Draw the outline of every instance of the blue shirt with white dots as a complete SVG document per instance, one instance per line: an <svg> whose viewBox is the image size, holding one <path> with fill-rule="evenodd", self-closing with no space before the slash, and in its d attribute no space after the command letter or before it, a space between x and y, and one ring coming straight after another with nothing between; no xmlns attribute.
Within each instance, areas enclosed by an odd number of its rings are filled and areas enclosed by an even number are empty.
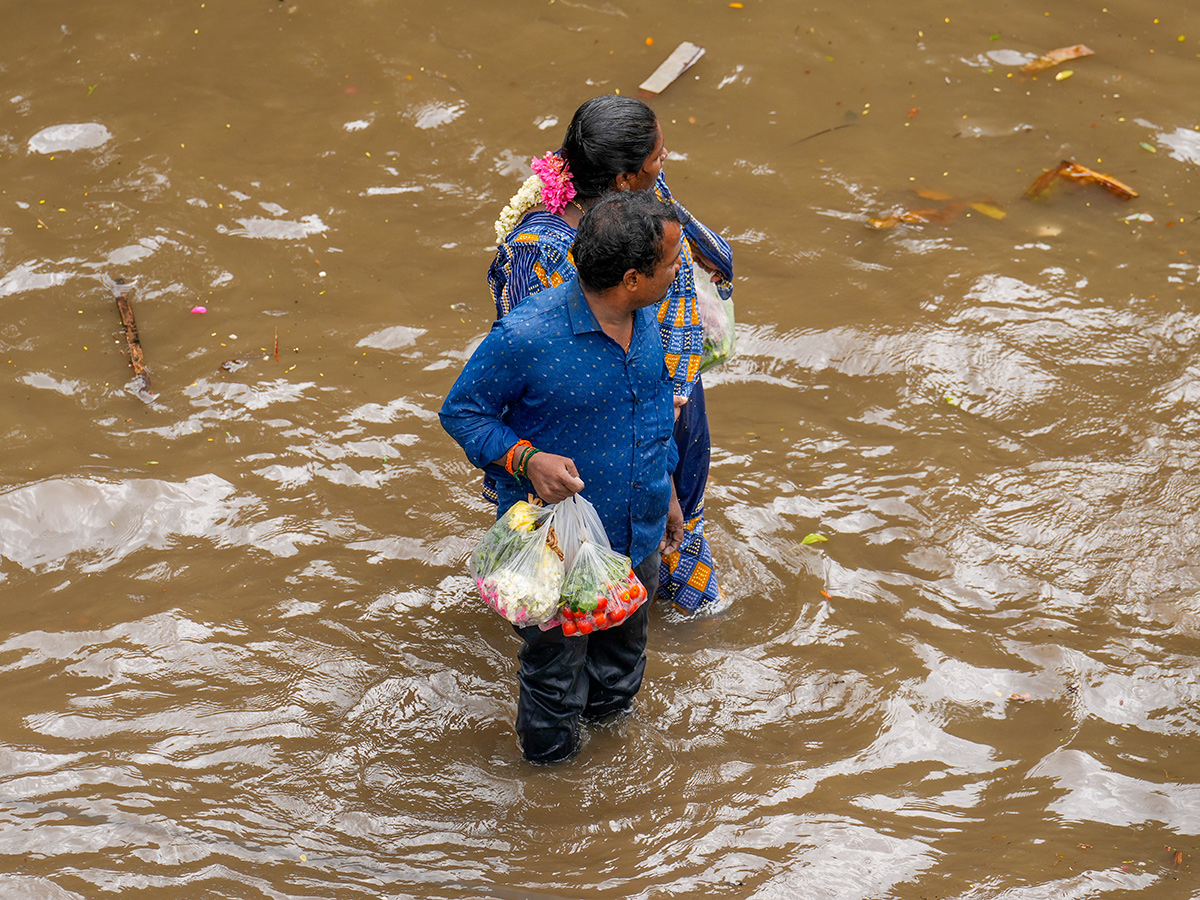
<svg viewBox="0 0 1200 900"><path fill-rule="evenodd" d="M519 482L492 461L501 459L519 439L529 440L539 450L572 458L585 485L581 493L596 507L614 550L628 554L636 565L657 549L664 532L670 496L670 476L679 455L672 436L674 420L672 383L667 371L654 308L636 310L629 352L604 332L584 297L576 277L559 286L534 295L492 326L452 387L439 413L443 427L463 448L470 462L496 476L500 514L533 491L528 481Z"/></svg>

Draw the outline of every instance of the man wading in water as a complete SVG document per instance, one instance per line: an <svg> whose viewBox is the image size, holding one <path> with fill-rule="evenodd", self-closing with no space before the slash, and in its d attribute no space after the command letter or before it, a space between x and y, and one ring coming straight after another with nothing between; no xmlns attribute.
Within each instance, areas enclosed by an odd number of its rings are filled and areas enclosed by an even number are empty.
<svg viewBox="0 0 1200 900"><path fill-rule="evenodd" d="M496 324L465 366L440 411L443 427L461 445L470 461L496 478L500 514L528 495L530 483L541 501L556 503L586 488L614 550L629 556L650 597L657 586L660 556L679 547L684 521L669 477L679 456L672 437L674 418L673 394L653 306L663 299L680 266L682 233L678 214L648 191L614 194L594 206L581 221L572 249L579 276L531 297ZM565 636L560 628L514 627L521 637L517 731L525 757L547 763L566 759L579 749L579 719L594 720L629 710L644 676L649 604L644 604L619 625L585 635ZM505 464L519 445L529 483L520 482Z"/></svg>

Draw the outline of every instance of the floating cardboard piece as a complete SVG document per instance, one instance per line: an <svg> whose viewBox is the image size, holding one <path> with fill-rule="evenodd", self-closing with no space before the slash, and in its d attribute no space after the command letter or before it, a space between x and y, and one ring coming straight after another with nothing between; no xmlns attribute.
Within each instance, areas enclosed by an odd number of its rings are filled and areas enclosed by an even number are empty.
<svg viewBox="0 0 1200 900"><path fill-rule="evenodd" d="M655 94L661 93L675 80L699 60L705 54L705 49L690 42L684 41L679 44L653 74L640 85L640 89Z"/></svg>

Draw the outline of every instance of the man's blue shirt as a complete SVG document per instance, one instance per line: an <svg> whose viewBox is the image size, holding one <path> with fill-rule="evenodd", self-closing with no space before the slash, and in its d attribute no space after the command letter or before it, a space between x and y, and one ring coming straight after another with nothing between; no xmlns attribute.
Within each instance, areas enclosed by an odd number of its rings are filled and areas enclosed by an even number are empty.
<svg viewBox="0 0 1200 900"><path fill-rule="evenodd" d="M636 311L629 353L603 331L581 292L577 277L533 296L495 323L454 384L439 414L444 429L462 446L470 462L496 476L500 515L533 490L527 481L519 482L492 461L502 459L515 442L523 438L542 451L572 458L585 485L581 494L596 507L615 551L628 553L636 565L657 548L664 532L670 496L669 472L676 466L678 452L673 439L673 391L666 368L657 320L652 307Z"/></svg>

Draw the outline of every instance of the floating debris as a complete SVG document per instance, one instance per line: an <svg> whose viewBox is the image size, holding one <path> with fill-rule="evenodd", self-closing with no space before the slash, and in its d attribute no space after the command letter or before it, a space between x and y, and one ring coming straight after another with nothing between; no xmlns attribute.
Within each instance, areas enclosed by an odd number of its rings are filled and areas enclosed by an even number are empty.
<svg viewBox="0 0 1200 900"><path fill-rule="evenodd" d="M1032 183L1025 196L1032 199L1043 195L1055 180L1061 178L1081 183L1095 183L1101 185L1120 198L1126 200L1138 197L1138 192L1114 178L1068 160L1063 160L1054 168L1040 176Z"/></svg>
<svg viewBox="0 0 1200 900"><path fill-rule="evenodd" d="M70 123L47 127L30 138L27 146L31 152L46 154L91 149L101 146L112 139L112 135L104 125L97 123Z"/></svg>
<svg viewBox="0 0 1200 900"><path fill-rule="evenodd" d="M705 52L704 48L690 42L685 41L680 43L661 65L639 86L641 90L654 94L660 93L664 90L703 56Z"/></svg>
<svg viewBox="0 0 1200 900"><path fill-rule="evenodd" d="M1033 60L1021 67L1021 71L1026 74L1033 74L1053 67L1067 61L1094 55L1094 51L1082 44L1072 45L1072 46L1055 49Z"/></svg>
<svg viewBox="0 0 1200 900"><path fill-rule="evenodd" d="M152 394L150 377L145 365L143 353L132 308L127 296L132 286L119 277L108 282L117 305L126 339L130 357L130 365L138 385L137 393L144 399L152 399Z"/></svg>

